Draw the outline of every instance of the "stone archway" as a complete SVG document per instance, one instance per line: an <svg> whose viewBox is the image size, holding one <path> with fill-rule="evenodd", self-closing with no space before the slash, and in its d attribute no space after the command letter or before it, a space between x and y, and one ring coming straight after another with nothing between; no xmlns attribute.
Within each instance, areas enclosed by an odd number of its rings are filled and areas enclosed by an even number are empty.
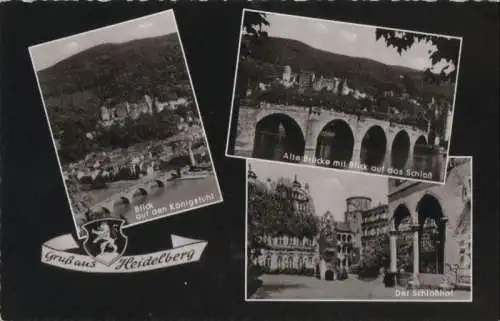
<svg viewBox="0 0 500 321"><path fill-rule="evenodd" d="M130 208L131 202L127 197L123 196L121 197L113 203L113 212L118 215L121 215L127 212Z"/></svg>
<svg viewBox="0 0 500 321"><path fill-rule="evenodd" d="M420 263L419 270L421 273L442 274L444 273L445 260L444 257L444 250L446 238L446 218L444 214L439 200L431 194L427 194L422 197L417 206L419 231L419 243Z"/></svg>
<svg viewBox="0 0 500 321"><path fill-rule="evenodd" d="M397 261L397 271L403 270L405 272L411 272L414 270L413 239L413 229L412 218L411 214L409 210L405 204L400 204L396 209L394 213L394 228L398 233L396 241Z"/></svg>
<svg viewBox="0 0 500 321"><path fill-rule="evenodd" d="M303 134L301 128L293 118L284 114L275 113L267 116L260 120L256 126L253 153L252 157L261 159L276 160L294 162L301 162L297 159L303 157L305 149L305 139ZM284 157L286 152L289 157Z"/></svg>
<svg viewBox="0 0 500 321"><path fill-rule="evenodd" d="M424 135L420 135L417 139L413 148L413 160L414 168L419 169L424 169L428 168L427 159L428 161L429 149L426 138Z"/></svg>
<svg viewBox="0 0 500 321"><path fill-rule="evenodd" d="M379 166L383 164L385 157L387 146L387 139L384 131L382 127L375 125L370 128L365 134L362 140L361 147L361 153L360 157L361 163L365 164L368 166Z"/></svg>
<svg viewBox="0 0 500 321"><path fill-rule="evenodd" d="M391 166L397 169L404 169L408 161L409 156L410 152L410 138L408 134L405 130L400 130L396 135L392 143L391 152Z"/></svg>
<svg viewBox="0 0 500 321"><path fill-rule="evenodd" d="M315 155L317 159L329 160L335 168L335 161L341 161L349 162L353 156L354 136L349 124L343 120L335 119L326 124L321 130L317 139L317 143Z"/></svg>

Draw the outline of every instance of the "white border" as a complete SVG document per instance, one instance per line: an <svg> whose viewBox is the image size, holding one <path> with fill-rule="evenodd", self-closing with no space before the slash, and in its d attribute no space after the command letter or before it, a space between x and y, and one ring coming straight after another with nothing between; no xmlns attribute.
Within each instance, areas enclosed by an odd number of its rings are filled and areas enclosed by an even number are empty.
<svg viewBox="0 0 500 321"><path fill-rule="evenodd" d="M307 19L322 22L331 22L356 26L376 28L380 28L399 31L425 35L443 37L451 39L458 39L460 43L458 55L454 94L452 104L452 108L450 128L450 136L447 140L448 146L446 156L446 161L443 163L441 171L444 173L443 177L443 181L427 180L412 178L401 176L374 173L363 171L358 171L346 169L324 167L330 170L367 175L380 176L398 179L444 185L446 180L446 169L450 156L451 138L453 135L453 123L455 111L455 105L459 76L459 70L462 51L463 37L421 32L417 31L380 26L363 24L309 17L281 13L270 11L257 10L244 8L242 12L237 55L232 96L226 144L225 156L230 158L264 160L259 158L247 157L231 154L228 153L231 133L234 103L237 80L243 28L244 17L246 11L253 12L291 17L302 19ZM323 166L312 165L301 163L293 163L294 165L318 168ZM289 163L284 161L274 160L265 160L270 162L285 163Z"/></svg>
<svg viewBox="0 0 500 321"><path fill-rule="evenodd" d="M471 224L470 228L471 232L470 238L471 244L471 287L469 296L470 300L456 300L434 299L430 300L418 299L341 299L260 299L252 299L247 297L248 273L247 269L248 267L248 169L251 161L258 162L263 162L260 159L248 160L244 163L246 164L245 177L245 256L244 298L245 302L391 302L438 303L442 302L453 303L473 303L474 289L474 279L475 267L473 254L474 242L473 232L474 210L474 178L473 156L451 156L451 158L466 158L470 159L471 194ZM392 179L394 178L388 177L386 179ZM288 165L293 166L293 165L287 163ZM440 184L433 184L438 186Z"/></svg>
<svg viewBox="0 0 500 321"><path fill-rule="evenodd" d="M79 239L83 239L86 234L80 235L78 226L76 221L72 203L69 194L68 188L65 182L58 150L56 147L55 140L45 101L31 52L31 49L35 47L45 45L65 39L80 36L89 33L115 27L120 25L142 20L142 19L171 12L176 31L177 37L180 45L180 49L182 54L186 71L188 75L194 101L198 114L209 156L213 172L215 177L219 199L213 202L203 204L186 209L181 210L170 214L152 218L136 222L123 226L123 229L149 222L170 217L175 215L202 208L223 202L223 195L220 186L218 177L213 160L209 144L198 103L190 72L182 42L179 30L174 11L173 9L166 10L114 24L94 29L69 36L31 46L28 49L39 91L48 125L52 139L53 148L54 148L66 194L76 231L76 234Z"/></svg>

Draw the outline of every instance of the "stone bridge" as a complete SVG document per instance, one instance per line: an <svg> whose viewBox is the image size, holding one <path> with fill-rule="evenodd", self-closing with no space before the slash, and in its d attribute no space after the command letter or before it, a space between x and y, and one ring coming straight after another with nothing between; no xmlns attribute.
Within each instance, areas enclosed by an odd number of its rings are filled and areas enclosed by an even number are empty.
<svg viewBox="0 0 500 321"><path fill-rule="evenodd" d="M113 214L115 205L122 204L133 204L133 198L139 196L145 196L149 195L154 192L155 189L163 187L167 185L168 179L172 176L168 174L164 174L163 176L158 176L154 178L144 179L134 185L129 187L118 193L117 193L106 199L93 205L90 210L93 212L102 212L106 214Z"/></svg>
<svg viewBox="0 0 500 321"><path fill-rule="evenodd" d="M411 167L415 152L428 145L429 126L424 130L415 126L401 124L385 119L377 119L362 115L358 115L323 109L314 107L310 109L302 106L287 106L263 103L257 108L241 106L239 110L237 134L234 154L239 156L279 160L285 153L302 156L301 162L306 162L312 158L324 158L337 159L369 165L382 165L403 168ZM282 150L278 153L274 152L277 148Z"/></svg>

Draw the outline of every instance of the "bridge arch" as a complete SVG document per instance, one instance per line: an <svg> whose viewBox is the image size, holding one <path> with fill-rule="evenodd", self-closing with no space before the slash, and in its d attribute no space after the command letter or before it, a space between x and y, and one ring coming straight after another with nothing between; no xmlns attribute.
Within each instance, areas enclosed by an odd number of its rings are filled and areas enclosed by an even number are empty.
<svg viewBox="0 0 500 321"><path fill-rule="evenodd" d="M419 168L424 168L428 152L428 146L427 139L424 135L420 135L416 140L414 145L413 147L413 151L414 167Z"/></svg>
<svg viewBox="0 0 500 321"><path fill-rule="evenodd" d="M387 146L387 139L386 134L383 128L378 125L372 125L366 132L362 139L361 146L361 153L360 158L361 162L369 166L379 166L383 164L385 157Z"/></svg>
<svg viewBox="0 0 500 321"><path fill-rule="evenodd" d="M315 156L317 159L330 160L333 164L333 161L344 161L349 162L353 156L354 140L354 135L349 124L345 121L341 119L334 119L326 124L321 130L318 136L317 141Z"/></svg>
<svg viewBox="0 0 500 321"><path fill-rule="evenodd" d="M153 183L154 184L158 187L162 188L163 186L164 188L165 184L162 180L156 179L158 180L154 180Z"/></svg>
<svg viewBox="0 0 500 321"><path fill-rule="evenodd" d="M147 196L148 194L147 190L146 189L141 187L142 188L139 188L134 191L132 196L134 197L141 196Z"/></svg>
<svg viewBox="0 0 500 321"><path fill-rule="evenodd" d="M287 161L294 161L289 158L284 158L286 153L290 157L296 156L303 157L305 149L305 138L301 127L296 120L289 116L281 113L273 113L265 116L257 122L255 130L255 137L252 157L264 159ZM299 162L299 159L294 162Z"/></svg>
<svg viewBox="0 0 500 321"><path fill-rule="evenodd" d="M124 196L122 196L115 202L115 206L117 204L129 204L132 202L129 200L130 199Z"/></svg>
<svg viewBox="0 0 500 321"><path fill-rule="evenodd" d="M405 165L407 164L410 153L410 137L406 130L402 129L395 136L392 143L391 150L391 166L397 169L404 169Z"/></svg>

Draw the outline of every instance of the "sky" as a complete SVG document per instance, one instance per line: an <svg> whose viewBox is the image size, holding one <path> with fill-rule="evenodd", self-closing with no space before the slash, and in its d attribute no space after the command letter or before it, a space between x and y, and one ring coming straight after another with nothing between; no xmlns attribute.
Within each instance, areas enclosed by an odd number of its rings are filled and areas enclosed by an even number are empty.
<svg viewBox="0 0 500 321"><path fill-rule="evenodd" d="M100 44L111 43L122 43L137 39L155 37L177 32L177 29L173 10L162 11L162 12L121 23L101 28L41 44L30 47L30 52L35 70L38 71L49 67L77 53Z"/></svg>
<svg viewBox="0 0 500 321"><path fill-rule="evenodd" d="M403 66L419 70L424 70L431 66L428 50L435 51L435 46L424 42L420 42L401 55L397 52L395 48L388 48L383 40L375 41L375 27L350 24L338 22L271 13L267 13L267 18L271 25L266 29L271 37L278 37L298 40L315 48L327 51L350 56L368 58L386 64ZM439 64L436 66L443 66L443 64Z"/></svg>
<svg viewBox="0 0 500 321"><path fill-rule="evenodd" d="M372 206L376 206L380 203L387 204L388 186L388 178L380 176L369 175L356 173L303 166L298 166L291 164L265 161L249 160L250 167L256 174L259 180L264 181L270 178L274 181L281 177L293 179L296 174L298 180L304 188L306 181L309 185L310 191L313 200L317 215L321 216L328 210L333 214L336 220L343 221L346 208L346 198L354 196L366 196L372 198Z"/></svg>

